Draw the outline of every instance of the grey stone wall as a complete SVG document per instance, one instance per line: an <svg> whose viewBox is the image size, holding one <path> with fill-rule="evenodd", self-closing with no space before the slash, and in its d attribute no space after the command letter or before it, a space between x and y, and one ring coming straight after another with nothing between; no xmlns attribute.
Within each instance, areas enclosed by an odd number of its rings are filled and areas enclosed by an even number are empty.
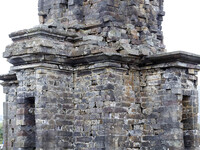
<svg viewBox="0 0 200 150"><path fill-rule="evenodd" d="M175 149L198 149L196 143L200 142L199 141L198 132L196 133L198 129L197 125L198 105L197 88L196 90L197 81L196 72L192 69L171 68L167 69L150 69L142 71L142 79L147 82L142 83L142 95L141 99L142 107L146 122L144 125L148 127L146 132L143 136L144 144L149 150L151 146L158 149L166 148Z"/></svg>
<svg viewBox="0 0 200 150"><path fill-rule="evenodd" d="M37 93L36 100L35 111L36 119L37 141L37 147L44 149L57 149L61 148L65 149L69 149L73 148L73 144L74 142L73 138L74 130L74 119L75 115L74 113L73 90L74 84L73 77L73 73L71 72L55 70L48 70L44 68L38 68L36 71L36 84L37 82L36 93Z"/></svg>
<svg viewBox="0 0 200 150"><path fill-rule="evenodd" d="M17 108L16 115L16 136L14 148L28 148L33 149L35 146L36 148L35 137L36 136L35 133L36 128L35 126L36 122L35 117L35 88L36 86L35 81L35 77L34 70L32 69L29 69L25 70L21 70L16 74L18 82L17 93L17 97L15 100Z"/></svg>
<svg viewBox="0 0 200 150"><path fill-rule="evenodd" d="M3 55L12 65L9 74L0 76L6 97L4 105L4 150L65 150L140 150L159 150L163 149L178 150L198 150L200 145L197 118L198 111L197 74L199 70L200 56L194 54L182 52L164 53L162 42L161 23L163 14L163 0L140 1L124 0L89 0L85 1L69 0L50 1L40 0L39 5L40 25L31 29L18 31L10 34L13 43L7 46Z"/></svg>
<svg viewBox="0 0 200 150"><path fill-rule="evenodd" d="M16 93L17 89L16 90L17 84L16 82L12 82L4 84L4 90L3 88L5 95L6 93L6 103L5 101L3 105L4 109L4 115L3 119L4 129L3 127L4 133L3 137L4 141L4 149L8 149L9 147L14 146L14 143L16 139L16 109L17 111L16 105L16 101L15 101L17 97Z"/></svg>
<svg viewBox="0 0 200 150"><path fill-rule="evenodd" d="M56 1L52 0L39 0L39 8L40 22L47 25L52 28L61 28L68 31L81 32L84 36L84 41L78 44L80 46L79 49L90 49L96 47L107 47L116 49L118 53L127 54L139 55L140 54L147 55L151 54L160 53L164 51L163 39L163 35L161 29L162 18L165 14L163 10L163 0L122 0L103 0L99 1L91 0L60 0Z"/></svg>
<svg viewBox="0 0 200 150"><path fill-rule="evenodd" d="M97 63L93 65L76 67L72 70L66 69L53 69L50 67L37 67L34 69L22 70L17 73L18 84L12 88L5 88L16 93L12 103L7 101L5 104L10 104L10 108L14 111L8 112L9 108L6 108L7 116L4 120L8 123L5 136L8 140L5 148L10 149L20 148L25 149L88 149L178 149L198 149L199 143L199 135L197 127L197 123L198 103L196 86L197 84L196 69L170 68L150 66L139 69L133 66L128 67L117 63ZM11 101L11 96L8 101Z"/></svg>
<svg viewBox="0 0 200 150"><path fill-rule="evenodd" d="M75 131L77 134L75 137L75 147L79 149L120 149L129 148L129 134L131 134L132 127L129 123L129 119L135 115L139 114L137 110L139 106L136 103L136 92L134 92L134 88L136 88L140 85L136 82L132 85L133 81L129 80L136 78L138 74L138 71L129 71L124 68L116 68L104 67L100 69L93 68L95 69L78 72L75 74L76 78L75 90L76 92L74 102L75 100ZM131 147L137 147L135 145Z"/></svg>

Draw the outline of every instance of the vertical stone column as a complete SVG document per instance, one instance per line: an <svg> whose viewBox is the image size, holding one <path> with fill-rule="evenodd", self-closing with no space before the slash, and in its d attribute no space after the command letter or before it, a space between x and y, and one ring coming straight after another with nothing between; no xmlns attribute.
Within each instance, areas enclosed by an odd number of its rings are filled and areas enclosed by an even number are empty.
<svg viewBox="0 0 200 150"><path fill-rule="evenodd" d="M185 149L198 149L200 144L199 126L198 117L199 110L198 107L199 105L198 92L196 88L197 86L197 70L193 69L189 69L185 71L185 75L183 77L183 81L182 85L184 88L182 92L183 96L182 101L182 116L183 130L184 141Z"/></svg>
<svg viewBox="0 0 200 150"><path fill-rule="evenodd" d="M136 69L132 69L128 70L125 66L123 67L118 67L122 65L118 63L98 63L94 65L90 65L89 69L80 67L76 67L75 77L74 100L75 107L74 132L75 133L74 139L76 148L93 149L123 149L134 148L136 149L141 146L142 124L142 117L140 107L136 98L139 92L138 90L139 88L138 71Z"/></svg>
<svg viewBox="0 0 200 150"><path fill-rule="evenodd" d="M28 70L20 70L17 74L19 85L17 88L17 95L16 104L17 109L16 114L16 125L17 129L16 138L16 148L21 149L25 149L23 150L30 149L35 149L36 147L36 142L35 138L36 134L35 132L36 128L35 115L35 92L34 94L35 86L35 77L34 70L30 69L26 69Z"/></svg>
<svg viewBox="0 0 200 150"><path fill-rule="evenodd" d="M65 69L61 70L53 68L55 65L49 65L50 68L36 68L36 101L35 105L36 125L36 133L37 149L51 150L58 149L74 149L74 141L73 137L77 134L74 131L74 118L76 117L74 113L73 88L74 81L73 74L71 71Z"/></svg>
<svg viewBox="0 0 200 150"><path fill-rule="evenodd" d="M36 124L36 128L37 138L36 136L37 144L37 149L56 149L56 142L57 142L56 138L57 134L56 136L55 114L57 113L56 104L57 99L56 99L53 97L58 95L54 92L56 91L47 92L48 88L49 90L48 83L47 70L37 69L36 70L36 101L35 106ZM52 81L53 83L57 81Z"/></svg>
<svg viewBox="0 0 200 150"><path fill-rule="evenodd" d="M160 149L167 148L175 149L179 150L184 149L183 136L182 125L181 121L182 113L181 100L182 102L181 89L181 81L178 69L169 69L153 68L151 69L144 69L141 73L142 77L141 78L141 86L142 90L141 93L142 95L141 100L142 114L144 114L145 121L142 147L149 149L154 148Z"/></svg>
<svg viewBox="0 0 200 150"><path fill-rule="evenodd" d="M198 116L198 102L197 79L197 74L199 67L189 63L189 62L194 61L195 57L193 58L189 58L187 53L175 53L170 56L165 55L152 56L154 65L150 65L143 70L141 79L142 79L142 101L143 113L145 113L145 119L147 119L149 123L147 124L150 128L150 132L147 132L143 138L144 142L144 147L159 147L159 149L164 148L181 149L199 149L200 144L199 141L199 135L198 124L197 120ZM169 61L170 57L179 61L177 62L173 62ZM178 62L181 61L187 61L189 59L187 63ZM164 63L167 57L168 62Z"/></svg>
<svg viewBox="0 0 200 150"><path fill-rule="evenodd" d="M13 150L16 148L16 137L17 133L16 122L16 109L17 111L16 105L17 91L18 81L17 83L15 74L10 74L6 76L5 75L1 76L0 77L2 79L4 79L4 82L0 84L3 85L3 91L6 95L6 100L3 104L3 125L3 138L4 142L3 149L6 150L8 149Z"/></svg>

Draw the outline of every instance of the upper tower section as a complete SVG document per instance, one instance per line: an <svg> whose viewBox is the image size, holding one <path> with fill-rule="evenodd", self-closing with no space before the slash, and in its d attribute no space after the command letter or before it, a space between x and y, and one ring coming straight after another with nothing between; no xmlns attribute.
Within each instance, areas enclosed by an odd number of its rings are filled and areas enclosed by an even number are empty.
<svg viewBox="0 0 200 150"><path fill-rule="evenodd" d="M162 17L164 16L163 7L163 0L39 0L39 9L40 23L43 24L49 25L49 27L54 27L66 29L73 29L77 31L83 30L85 34L92 35L97 35L103 37L107 44L113 47L118 47L119 51L125 49L130 52L136 54L140 54L149 55L162 52L164 51L163 40L163 36L161 30Z"/></svg>
<svg viewBox="0 0 200 150"><path fill-rule="evenodd" d="M84 33L90 35L98 35L104 38L108 45L115 47L119 47L119 52L122 48L132 52L136 54L151 55L157 53L163 52L164 50L162 29L161 24L164 16L163 5L164 0L39 0L39 9L40 23L43 24L49 25L49 27L57 27L67 29L73 29L77 31L84 30Z"/></svg>

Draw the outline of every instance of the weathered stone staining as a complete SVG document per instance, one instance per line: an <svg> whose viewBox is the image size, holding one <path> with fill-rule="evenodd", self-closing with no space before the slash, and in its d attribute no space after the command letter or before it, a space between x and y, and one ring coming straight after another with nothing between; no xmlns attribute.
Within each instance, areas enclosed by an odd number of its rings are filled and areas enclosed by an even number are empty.
<svg viewBox="0 0 200 150"><path fill-rule="evenodd" d="M197 83L197 74L199 70L200 56L184 52L165 53L161 28L163 12L163 0L39 0L39 11L40 25L31 29L18 31L9 35L14 42L7 47L3 55L12 65L9 74L0 76L6 97L4 105L4 150L10 150L65 150L162 150L199 150L200 141L197 119L198 110Z"/></svg>
<svg viewBox="0 0 200 150"><path fill-rule="evenodd" d="M49 28L60 28L64 29L68 31L72 30L72 31L80 33L83 35L83 40L76 44L80 51L85 51L85 49L93 51L93 49L106 48L106 49L111 48L121 54L146 55L152 54L159 53L164 51L163 38L161 28L162 16L164 15L163 8L163 0L141 0L74 0L59 0L55 1L51 0L39 0L39 10L40 22L43 24L48 25Z"/></svg>

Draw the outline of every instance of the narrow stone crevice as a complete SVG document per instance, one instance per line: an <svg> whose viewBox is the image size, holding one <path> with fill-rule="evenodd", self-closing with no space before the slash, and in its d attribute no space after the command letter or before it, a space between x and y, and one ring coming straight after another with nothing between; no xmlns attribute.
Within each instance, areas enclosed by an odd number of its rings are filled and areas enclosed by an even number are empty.
<svg viewBox="0 0 200 150"><path fill-rule="evenodd" d="M183 123L183 133L184 147L186 148L190 148L192 145L193 138L191 134L190 136L190 130L191 132L194 128L194 125L192 121L193 120L192 116L193 117L192 107L191 105L190 96L183 95L182 104L182 118L181 122Z"/></svg>

